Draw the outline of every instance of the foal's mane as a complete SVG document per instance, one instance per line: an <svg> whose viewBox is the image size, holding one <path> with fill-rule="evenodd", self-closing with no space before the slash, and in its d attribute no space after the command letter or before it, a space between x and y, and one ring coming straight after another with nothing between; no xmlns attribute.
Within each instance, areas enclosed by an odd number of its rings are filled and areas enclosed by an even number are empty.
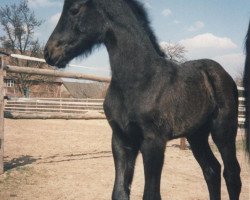
<svg viewBox="0 0 250 200"><path fill-rule="evenodd" d="M142 26L143 27L145 31L148 35L153 45L153 46L158 54L162 57L166 57L166 55L161 49L159 45L156 37L150 25L150 21L148 16L142 3L141 3L136 0L124 0L129 6Z"/></svg>

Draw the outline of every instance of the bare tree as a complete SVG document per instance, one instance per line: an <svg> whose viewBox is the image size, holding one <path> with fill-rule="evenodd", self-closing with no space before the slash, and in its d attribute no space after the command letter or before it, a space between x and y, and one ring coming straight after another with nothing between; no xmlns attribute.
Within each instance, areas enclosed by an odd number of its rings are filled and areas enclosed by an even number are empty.
<svg viewBox="0 0 250 200"><path fill-rule="evenodd" d="M178 63L182 63L186 61L185 54L187 52L184 46L178 43L162 42L160 45L163 51L165 52L169 59L173 61Z"/></svg>
<svg viewBox="0 0 250 200"><path fill-rule="evenodd" d="M34 55L38 56L41 52L40 51L41 49L38 40L34 38L34 33L35 29L41 25L42 21L36 19L34 12L29 9L27 0L23 0L18 4L7 5L0 7L0 23L5 34L3 37L0 37L0 40L4 48L11 51L16 53L25 54L29 52L30 55Z"/></svg>
<svg viewBox="0 0 250 200"><path fill-rule="evenodd" d="M37 19L34 13L28 6L28 0L21 0L19 4L14 3L10 5L0 6L0 24L2 29L5 34L0 38L0 42L1 48L10 53L14 53L31 56L38 57L43 57L43 48L40 44L38 39L34 37L35 30L41 25L43 21ZM32 79L40 79L45 80L45 77L22 74L13 73L8 75L14 79L17 83L19 91L23 94L27 91L32 84ZM8 60L10 64L19 66L38 67L38 68L45 67L43 64L37 62L31 61L22 61L14 58Z"/></svg>

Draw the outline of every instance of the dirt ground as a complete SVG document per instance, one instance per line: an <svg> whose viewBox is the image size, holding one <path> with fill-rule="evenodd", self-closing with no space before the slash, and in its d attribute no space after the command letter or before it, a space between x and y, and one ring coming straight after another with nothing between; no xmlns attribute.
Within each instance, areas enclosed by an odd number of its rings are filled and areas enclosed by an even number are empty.
<svg viewBox="0 0 250 200"><path fill-rule="evenodd" d="M111 152L111 131L106 120L92 120L88 121L82 120L13 120L5 119L5 173L0 176L0 200L14 199L21 200L32 200L36 199L43 200L105 200L110 199L114 180L114 171L113 160ZM205 182L200 168L194 159L190 150L180 150L178 146L180 140L176 140L168 143L165 155L165 162L162 177L161 189L162 199L177 200L208 200L208 194ZM249 178L249 168L242 147L238 147L238 157L242 170L241 174L243 186L240 200L249 200L249 187L250 183ZM140 154L137 161L131 197L132 200L141 200L144 183L143 169L141 156ZM228 199L225 184L223 179L222 186L222 200ZM219 157L217 150L213 147L217 157ZM239 136L238 143L241 143L241 136Z"/></svg>

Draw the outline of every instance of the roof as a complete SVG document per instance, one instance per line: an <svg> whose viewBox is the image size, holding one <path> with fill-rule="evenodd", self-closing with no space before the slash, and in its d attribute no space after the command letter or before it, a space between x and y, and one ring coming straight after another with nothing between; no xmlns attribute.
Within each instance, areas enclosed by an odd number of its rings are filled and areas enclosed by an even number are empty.
<svg viewBox="0 0 250 200"><path fill-rule="evenodd" d="M104 94L106 93L107 85L108 84L93 82L86 83L78 82L63 82L63 83L65 87L71 95L72 97L77 98L103 98Z"/></svg>

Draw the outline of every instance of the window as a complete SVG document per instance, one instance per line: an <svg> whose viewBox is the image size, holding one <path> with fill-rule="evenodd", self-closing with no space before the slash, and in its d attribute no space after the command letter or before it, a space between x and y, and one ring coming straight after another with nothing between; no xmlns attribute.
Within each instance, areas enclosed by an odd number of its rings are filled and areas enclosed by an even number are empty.
<svg viewBox="0 0 250 200"><path fill-rule="evenodd" d="M14 87L14 82L15 84L14 80L9 80L11 79L7 80L6 85L8 87Z"/></svg>

